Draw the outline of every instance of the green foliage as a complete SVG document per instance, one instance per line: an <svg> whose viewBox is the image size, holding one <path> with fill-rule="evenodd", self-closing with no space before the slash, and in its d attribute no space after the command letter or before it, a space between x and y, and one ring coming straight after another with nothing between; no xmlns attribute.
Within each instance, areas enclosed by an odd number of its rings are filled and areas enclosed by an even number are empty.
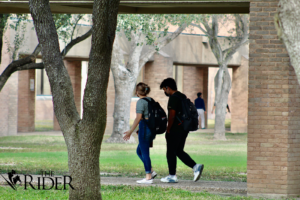
<svg viewBox="0 0 300 200"><path fill-rule="evenodd" d="M4 15L0 16L0 31L4 32L9 29L11 33L15 35L13 42L10 42L10 38L5 38L8 47L7 51L10 53L13 60L17 59L17 54L18 50L22 47L25 36L27 26L30 21L30 15L26 14L10 14L8 15ZM77 24L80 22L84 23L90 21L90 15L74 14L75 15L67 14L53 14L53 17L59 38L61 40L65 43L67 43L77 34L76 29Z"/></svg>
<svg viewBox="0 0 300 200"><path fill-rule="evenodd" d="M54 20L58 35L60 40L61 40L65 43L66 43L70 42L73 37L75 36L76 32L76 27L80 22L83 23L89 22L91 18L91 15L77 14L53 14L53 20Z"/></svg>
<svg viewBox="0 0 300 200"><path fill-rule="evenodd" d="M122 14L118 15L118 19L117 30L119 32L123 31L128 40L131 41L132 37L132 34L138 35L139 34L143 34L145 37L145 42L137 45L156 45L158 39L167 35L170 24L179 26L189 20L188 15L180 15L154 14L156 15L150 14Z"/></svg>
<svg viewBox="0 0 300 200"><path fill-rule="evenodd" d="M7 50L10 54L11 52L11 57L14 61L16 59L18 50L20 49L25 38L26 27L29 21L29 15L25 14L10 14L7 20L6 19L6 23L10 22L10 23L5 25L3 31L4 32L8 29L10 29L11 33L14 33L15 35L14 39L12 43L8 42L11 41L7 38L5 38L7 46Z"/></svg>

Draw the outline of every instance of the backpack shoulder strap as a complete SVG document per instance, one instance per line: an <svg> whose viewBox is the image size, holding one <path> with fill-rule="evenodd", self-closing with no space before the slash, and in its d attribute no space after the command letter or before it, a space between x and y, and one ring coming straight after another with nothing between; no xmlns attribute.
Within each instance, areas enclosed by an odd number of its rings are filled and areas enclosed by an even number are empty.
<svg viewBox="0 0 300 200"><path fill-rule="evenodd" d="M144 100L148 102L148 103L154 100L151 98L151 100L150 100L146 98L142 98L142 100Z"/></svg>

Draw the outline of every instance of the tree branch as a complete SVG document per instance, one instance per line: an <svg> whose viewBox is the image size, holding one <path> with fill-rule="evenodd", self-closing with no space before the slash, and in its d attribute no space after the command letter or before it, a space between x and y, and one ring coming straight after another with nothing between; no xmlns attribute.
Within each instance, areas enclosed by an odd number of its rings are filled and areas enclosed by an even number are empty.
<svg viewBox="0 0 300 200"><path fill-rule="evenodd" d="M199 25L193 23L189 24L200 29L203 33L207 35L208 34L206 30L204 29Z"/></svg>
<svg viewBox="0 0 300 200"><path fill-rule="evenodd" d="M14 72L32 69L44 69L44 63L33 63L36 59L36 58L41 51L41 49L42 49L40 44L38 44L32 54L24 58L14 61L7 66L0 76L0 93L9 78ZM92 27L87 33L72 40L71 41L64 49L61 53L62 58L62 60L65 56L73 46L84 40L90 36L92 32Z"/></svg>
<svg viewBox="0 0 300 200"><path fill-rule="evenodd" d="M223 51L223 55L225 56L225 62L229 62L229 61L234 53L236 53L236 52L238 49L240 47L248 41L249 34L248 31L248 25L247 20L245 15L242 19L239 15L238 17L241 23L243 29L241 30L243 34L243 35L239 42L238 42L234 45L232 47L228 48Z"/></svg>
<svg viewBox="0 0 300 200"><path fill-rule="evenodd" d="M92 32L92 27L90 30L83 35L71 40L70 43L69 42L62 51L61 54L62 58L64 58L67 53L68 53L70 49L78 43L86 39L90 36L91 36Z"/></svg>
<svg viewBox="0 0 300 200"><path fill-rule="evenodd" d="M141 69L150 58L157 50L155 49L160 49L165 46L173 40L182 33L182 32L187 26L186 22L185 24L184 22L180 27L176 28L178 29L170 35L163 38L161 42L156 46L156 48L148 50L146 53L141 56L139 63L139 70Z"/></svg>
<svg viewBox="0 0 300 200"><path fill-rule="evenodd" d="M76 27L78 23L83 16L84 15L79 15L78 19L76 20L75 25L73 28L71 36L71 40L72 40Z"/></svg>

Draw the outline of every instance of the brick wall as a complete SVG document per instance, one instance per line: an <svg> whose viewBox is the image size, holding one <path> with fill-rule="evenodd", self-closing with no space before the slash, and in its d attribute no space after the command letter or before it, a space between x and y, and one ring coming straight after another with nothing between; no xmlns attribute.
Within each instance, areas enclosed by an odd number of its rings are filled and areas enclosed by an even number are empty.
<svg viewBox="0 0 300 200"><path fill-rule="evenodd" d="M105 133L110 134L112 134L113 126L113 115L114 109L115 97L115 93L114 84L113 75L111 71L110 70L109 83L108 81L107 98L107 121Z"/></svg>
<svg viewBox="0 0 300 200"><path fill-rule="evenodd" d="M173 75L173 63L171 58L169 57L164 57L157 53L154 56L154 60L155 61L146 63L145 70L145 75L144 82L148 84L150 86L151 90L149 96L153 98L160 103L160 104L167 112L167 105L168 99L165 95L163 91L163 90L160 89L160 85L162 81L166 78L172 77Z"/></svg>
<svg viewBox="0 0 300 200"><path fill-rule="evenodd" d="M241 66L232 68L232 90L231 88L232 94L231 105L230 109L231 113L231 132L234 133L245 133L247 132L247 128L248 106L248 79L249 63L248 59L242 57Z"/></svg>
<svg viewBox="0 0 300 200"><path fill-rule="evenodd" d="M18 77L18 132L31 132L35 131L35 122L34 124L35 116L35 85L33 90L30 89L30 80L35 80L35 70L27 70L25 71L20 71Z"/></svg>
<svg viewBox="0 0 300 200"><path fill-rule="evenodd" d="M81 110L81 60L77 61L78 60L74 61L64 60L64 64L67 70L70 77L73 89L75 103L77 110L80 116ZM60 127L56 118L54 114L54 121L53 119L54 126L54 130L60 130Z"/></svg>
<svg viewBox="0 0 300 200"><path fill-rule="evenodd" d="M208 105L207 107L208 99L208 67L204 67L188 66L184 66L183 69L183 93L193 102L197 97L197 93L200 92L202 93L202 97L204 100L206 108L207 111L208 109ZM205 119L206 126L207 128L207 114L205 114L206 120Z"/></svg>
<svg viewBox="0 0 300 200"><path fill-rule="evenodd" d="M18 98L18 71L10 76L8 80L2 89L0 93L0 136L5 136L16 135L17 133L17 124L18 118L17 120ZM7 52L7 43L3 43L1 59L0 68L0 74L1 74L11 61L11 57L10 53ZM9 28L5 33L7 37L11 34Z"/></svg>
<svg viewBox="0 0 300 200"><path fill-rule="evenodd" d="M278 4L278 0L250 0L250 43L249 76L248 139L248 175L247 180L248 194L252 196L280 197L295 196L300 195L300 125L299 121L300 117L299 86L295 77L293 68L289 66L289 57L284 45L278 38L274 25L274 16L277 11Z"/></svg>

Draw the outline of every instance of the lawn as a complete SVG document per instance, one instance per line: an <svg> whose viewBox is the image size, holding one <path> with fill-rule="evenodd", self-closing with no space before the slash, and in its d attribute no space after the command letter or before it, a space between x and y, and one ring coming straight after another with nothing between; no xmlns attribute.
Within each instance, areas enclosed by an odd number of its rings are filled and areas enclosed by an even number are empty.
<svg viewBox="0 0 300 200"><path fill-rule="evenodd" d="M148 187L126 186L122 185L120 186L101 186L101 191L102 199L116 200L139 199L145 200L149 199L154 200L169 199L198 200L224 200L228 199L233 200L252 200L255 198L238 196L234 197L224 197L204 192L199 193L197 192L186 191L181 189L167 188L154 187L152 186ZM26 200L34 200L39 199L58 200L68 199L68 190L31 190L33 189L25 190L22 188L18 188L17 191L12 191L12 189L8 187L0 187L0 200Z"/></svg>
<svg viewBox="0 0 300 200"><path fill-rule="evenodd" d="M66 145L62 136L32 135L34 136L15 136L1 137L0 146L0 169L3 173L13 169L20 173L24 173L39 174L41 170L46 171L52 170L57 174L62 174L68 172L68 162ZM247 157L246 153L247 147L246 143L247 134L226 134L228 141L217 141L213 140L213 133L204 133L194 132L189 134L186 144L185 149L197 163L203 163L205 167L201 180L241 181L246 182L246 169ZM136 154L136 148L137 144L109 144L103 142L101 149L100 160L100 167L101 173L106 173L105 176L115 176L144 177L144 172L143 165ZM165 155L166 153L166 145L164 135L158 135L154 142L154 148L151 149L151 158L154 169L158 174L158 178L168 175L167 163ZM192 179L192 170L184 165L179 159L178 161L177 174L179 179ZM108 139L109 135L104 135L104 140Z"/></svg>

